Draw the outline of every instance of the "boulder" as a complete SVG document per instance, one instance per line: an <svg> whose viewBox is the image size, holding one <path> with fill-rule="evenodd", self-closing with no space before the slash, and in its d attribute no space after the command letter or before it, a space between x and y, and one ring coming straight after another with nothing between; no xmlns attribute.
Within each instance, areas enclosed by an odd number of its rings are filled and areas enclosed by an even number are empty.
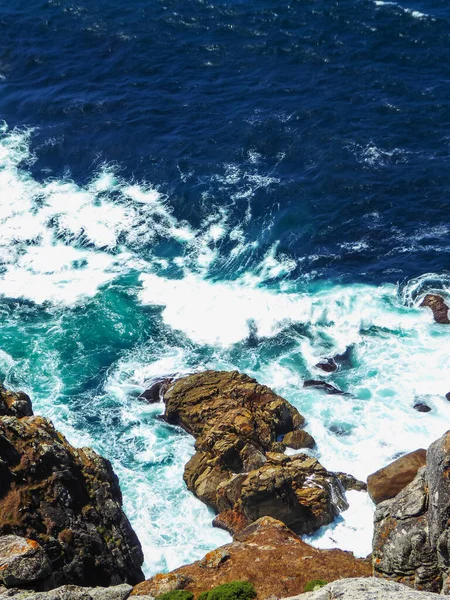
<svg viewBox="0 0 450 600"><path fill-rule="evenodd" d="M217 490L217 504L220 511L233 510L243 515L250 523L264 516L269 516L280 520L298 534L310 534L322 526L331 522L342 511L348 508L342 485L334 473L329 472L314 458L301 454L290 457L283 454L268 453L265 465L246 474L238 475L231 479L220 484Z"/></svg>
<svg viewBox="0 0 450 600"><path fill-rule="evenodd" d="M282 520L298 533L311 533L324 524L331 522L338 513L348 507L340 480L321 466L318 461L303 454L289 457L282 454L287 444L302 447L314 445L313 437L299 428L304 424L304 418L287 401L249 377L237 372L206 372L184 377L171 383L163 393L165 408L164 418L170 423L178 424L196 437L196 452L185 466L184 479L188 488L200 499L222 516L214 523L234 533L247 524L265 515Z"/></svg>
<svg viewBox="0 0 450 600"><path fill-rule="evenodd" d="M29 583L49 576L52 570L51 564L44 550L36 541L13 535L0 536L0 580L6 587L10 587Z"/></svg>
<svg viewBox="0 0 450 600"><path fill-rule="evenodd" d="M427 294L421 303L419 307L429 307L432 311L434 319L437 323L444 324L450 324L450 321L448 315L449 308L446 304L444 300L441 296L434 294Z"/></svg>
<svg viewBox="0 0 450 600"><path fill-rule="evenodd" d="M323 370L323 371L328 373L335 372L338 368L338 366L333 358L326 358L315 365L316 368Z"/></svg>
<svg viewBox="0 0 450 600"><path fill-rule="evenodd" d="M341 483L345 491L351 491L349 490L360 491L367 491L367 484L364 482L357 479L353 476L349 474L341 472L336 472L335 474Z"/></svg>
<svg viewBox="0 0 450 600"><path fill-rule="evenodd" d="M30 416L33 414L31 401L28 395L23 392L13 392L8 390L0 383L0 416L7 416L5 415L20 417Z"/></svg>
<svg viewBox="0 0 450 600"><path fill-rule="evenodd" d="M376 510L373 545L373 555L374 575L399 581L417 589L445 594L450 594L450 530L449 526L450 504L450 433L449 431L427 449L426 466L419 469L415 478L393 498L379 503Z"/></svg>
<svg viewBox="0 0 450 600"><path fill-rule="evenodd" d="M285 600L430 600L437 599L436 593L422 592L412 590L401 584L373 578L374 577L365 577L361 578L343 579L332 582L316 591L303 594L284 599Z"/></svg>
<svg viewBox="0 0 450 600"><path fill-rule="evenodd" d="M431 407L429 407L426 403L422 402L416 402L413 407L416 411L424 413L430 412L431 411Z"/></svg>
<svg viewBox="0 0 450 600"><path fill-rule="evenodd" d="M283 444L288 447L295 449L309 448L312 449L317 445L313 437L307 432L303 430L296 430L286 434L283 438Z"/></svg>
<svg viewBox="0 0 450 600"><path fill-rule="evenodd" d="M196 597L203 591L207 591L218 585L235 580L248 580L255 586L259 600L266 600L271 596L282 597L300 593L309 579L325 579L329 581L345 577L362 577L371 575L371 567L368 561L355 558L352 553L336 550L320 550L312 547L305 543L282 523L269 517L263 517L236 535L235 541L207 555L204 559L178 569L167 575L157 575L135 587L131 595L146 595L159 596L162 591L159 582L165 581L167 577L176 577L181 589L190 590Z"/></svg>
<svg viewBox="0 0 450 600"><path fill-rule="evenodd" d="M127 582L134 584L144 579L141 569L143 558L140 544L122 508L122 498L118 482L110 463L89 448L76 449L54 428L50 421L37 416L17 416L18 406L17 401L12 401L9 410L11 416L0 416L0 476L2 484L0 491L0 533L5 553L13 546L9 545L16 536L27 539L22 544L25 556L4 564L8 585L17 585L19 579L36 575L35 587L44 590L65 584L106 586ZM31 544L34 548L28 555L25 544ZM33 561L38 556L42 571ZM28 402L21 395L17 394L18 400ZM51 573L47 572L50 563Z"/></svg>
<svg viewBox="0 0 450 600"><path fill-rule="evenodd" d="M368 478L368 492L373 502L377 504L383 501L394 497L407 485L414 479L419 469L426 464L426 449L419 449L402 456L393 462L372 474Z"/></svg>

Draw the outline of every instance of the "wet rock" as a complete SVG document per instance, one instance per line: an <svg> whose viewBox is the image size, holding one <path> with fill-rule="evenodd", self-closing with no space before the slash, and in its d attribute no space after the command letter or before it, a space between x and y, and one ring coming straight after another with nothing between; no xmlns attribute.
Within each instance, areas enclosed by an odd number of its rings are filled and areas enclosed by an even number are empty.
<svg viewBox="0 0 450 600"><path fill-rule="evenodd" d="M221 512L214 518L213 522L213 526L223 529L228 532L233 536L241 531L246 528L249 524L249 520L241 513L234 510L226 510Z"/></svg>
<svg viewBox="0 0 450 600"><path fill-rule="evenodd" d="M316 368L323 370L323 371L328 373L335 372L338 368L338 366L333 358L327 358L320 362L315 365Z"/></svg>
<svg viewBox="0 0 450 600"><path fill-rule="evenodd" d="M50 574L52 570L50 562L45 552L42 548L36 541L13 535L0 536L0 580L6 587L10 587L29 583L46 577Z"/></svg>
<svg viewBox="0 0 450 600"><path fill-rule="evenodd" d="M424 413L430 412L432 410L431 409L428 405L423 402L416 402L413 407L416 411Z"/></svg>
<svg viewBox="0 0 450 600"><path fill-rule="evenodd" d="M426 449L419 449L402 456L393 462L372 474L368 478L368 492L373 502L376 504L388 499L393 498L414 479L419 469L426 464Z"/></svg>
<svg viewBox="0 0 450 600"><path fill-rule="evenodd" d="M326 382L318 380L305 380L303 386L303 387L308 388L314 388L325 392L332 395L348 395L347 393L332 385Z"/></svg>
<svg viewBox="0 0 450 600"><path fill-rule="evenodd" d="M175 380L163 393L166 421L179 425L196 437L196 452L185 466L184 479L188 488L199 498L222 516L214 523L234 533L242 526L263 516L270 516L282 520L297 532L310 533L324 524L331 522L338 513L348 507L340 480L307 455L284 456L285 444L311 447L314 443L313 437L300 429L305 420L292 405L265 386L261 386L253 379L237 372L208 371ZM277 441L282 436L283 442Z"/></svg>
<svg viewBox="0 0 450 600"><path fill-rule="evenodd" d="M432 311L434 319L437 323L444 324L450 324L450 321L448 315L449 308L446 304L444 300L441 296L434 294L427 294L420 305L420 307L429 307Z"/></svg>
<svg viewBox="0 0 450 600"><path fill-rule="evenodd" d="M445 397L446 397L447 400L450 401L450 392L448 392Z"/></svg>
<svg viewBox="0 0 450 600"><path fill-rule="evenodd" d="M360 491L367 491L367 485L365 482L358 480L350 474L340 472L336 472L335 474L341 483L345 491L351 491L349 490Z"/></svg>
<svg viewBox="0 0 450 600"><path fill-rule="evenodd" d="M303 454L290 456L268 453L268 460L264 466L246 474L238 475L220 484L217 493L219 510L233 510L243 514L250 523L266 515L279 519L298 534L309 534L325 524L332 522L337 515L348 507L342 486L335 474L329 472L315 459Z"/></svg>
<svg viewBox="0 0 450 600"><path fill-rule="evenodd" d="M313 437L307 432L303 430L296 430L288 433L283 437L283 443L288 447L295 449L309 448L312 449L317 445Z"/></svg>
<svg viewBox="0 0 450 600"><path fill-rule="evenodd" d="M138 398L143 399L151 403L158 403L162 401L164 392L168 387L173 380L173 377L167 377L154 381Z"/></svg>
<svg viewBox="0 0 450 600"><path fill-rule="evenodd" d="M45 554L52 565L52 572L46 576L40 573L38 587L43 590L66 584L87 585L112 585L124 582L136 583L144 578L141 569L143 557L139 541L122 509L122 499L118 481L109 462L88 448L76 449L45 419L37 416L0 416L0 476L2 484L0 491L0 535L7 536L11 535L34 540L41 549L42 568L46 571ZM14 400L9 407L10 413L17 412L17 405Z"/></svg>
<svg viewBox="0 0 450 600"><path fill-rule="evenodd" d="M378 579L371 577L343 579L331 583L314 592L306 593L283 600L432 600L438 598L435 594L427 592L419 592L411 589L401 584Z"/></svg>
<svg viewBox="0 0 450 600"><path fill-rule="evenodd" d="M234 580L249 580L255 587L259 600L265 600L272 596L279 598L303 592L306 582L312 579L324 579L331 581L344 577L368 577L371 573L371 567L368 561L355 558L352 553L335 550L319 550L306 544L282 523L269 517L263 517L236 535L236 541L222 547L228 557L213 568L204 568L205 559L175 570L171 575L185 578L183 588L190 591L197 597L201 592ZM165 575L158 575L134 588L133 595L151 594L156 596L159 589L155 587L155 581Z"/></svg>

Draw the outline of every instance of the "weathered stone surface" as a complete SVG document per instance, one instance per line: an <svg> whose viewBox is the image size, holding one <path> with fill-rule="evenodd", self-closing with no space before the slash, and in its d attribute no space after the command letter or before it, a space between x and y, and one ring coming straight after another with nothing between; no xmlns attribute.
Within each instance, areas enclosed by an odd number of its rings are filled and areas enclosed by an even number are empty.
<svg viewBox="0 0 450 600"><path fill-rule="evenodd" d="M28 395L23 392L13 392L8 390L0 383L0 416L4 416L6 415L19 417L30 416L33 414L31 401Z"/></svg>
<svg viewBox="0 0 450 600"><path fill-rule="evenodd" d="M450 505L450 432L448 432L428 448L426 466L421 468L413 481L409 484L394 498L380 503L376 509L373 548L374 575L396 580L419 589L450 594L450 529L449 525Z"/></svg>
<svg viewBox="0 0 450 600"><path fill-rule="evenodd" d="M365 578L342 579L331 583L314 592L310 592L284 599L285 600L430 600L437 599L437 595L433 593L416 591L398 583L372 578L374 577L363 577Z"/></svg>
<svg viewBox="0 0 450 600"><path fill-rule="evenodd" d="M449 307L446 304L444 300L441 296L434 294L427 294L420 305L420 307L429 307L432 311L434 319L437 323L444 324L450 324L450 320L448 316Z"/></svg>
<svg viewBox="0 0 450 600"><path fill-rule="evenodd" d="M364 482L357 479L351 475L346 473L340 472L336 472L335 474L338 478L342 485L345 491L353 490L358 491L367 491L367 484Z"/></svg>
<svg viewBox="0 0 450 600"><path fill-rule="evenodd" d="M36 592L28 590L12 589L0 594L0 599L13 597L16 600L126 600L129 596L132 590L132 586L125 584L108 587L80 587L72 585L67 585L45 592ZM146 600L143 596L142 600Z"/></svg>
<svg viewBox="0 0 450 600"><path fill-rule="evenodd" d="M331 395L348 395L347 393L332 385L326 382L318 380L307 380L303 382L303 387L308 388L314 388L327 393Z"/></svg>
<svg viewBox="0 0 450 600"><path fill-rule="evenodd" d="M233 536L244 529L250 524L248 519L241 513L237 511L233 510L225 510L220 513L214 518L213 522L213 526L223 529L229 532Z"/></svg>
<svg viewBox="0 0 450 600"><path fill-rule="evenodd" d="M269 516L280 519L297 532L310 533L324 524L331 522L338 513L348 507L340 480L328 472L315 460L305 455L289 457L282 454L287 444L312 447L314 439L300 428L305 420L292 405L265 386L261 386L253 379L237 372L207 371L185 377L171 383L164 392L165 417L168 422L178 424L196 437L196 452L186 465L183 479L194 494L217 512L222 512L226 515L241 515L237 521L220 518L215 524L235 533L241 526L264 516ZM283 442L278 441L283 435Z"/></svg>
<svg viewBox="0 0 450 600"><path fill-rule="evenodd" d="M368 493L375 504L394 497L407 485L414 479L419 469L426 464L426 449L419 449L402 456L388 465L368 476Z"/></svg>
<svg viewBox="0 0 450 600"><path fill-rule="evenodd" d="M304 430L296 430L286 434L283 438L283 444L290 448L297 449L308 448L312 449L317 445L314 439L309 433Z"/></svg>
<svg viewBox="0 0 450 600"><path fill-rule="evenodd" d="M234 510L241 513L251 522L267 515L280 520L298 534L309 534L325 524L332 522L337 515L348 507L340 481L333 473L329 473L316 459L303 454L291 456L268 453L266 465L247 474L239 475L219 485L217 492L219 510Z"/></svg>
<svg viewBox="0 0 450 600"><path fill-rule="evenodd" d="M204 559L176 570L170 575L185 578L181 588L192 591L195 596L218 585L235 580L247 580L253 583L258 595L258 600L266 600L271 596L282 597L301 593L307 581L314 579L324 579L331 581L344 577L371 575L371 567L368 561L355 558L352 553L335 550L319 550L308 545L299 538L282 523L266 516L251 525L237 535L235 541L222 547L227 559L217 562L213 568L205 568ZM165 575L158 575L134 588L133 595L151 594L157 596L160 592L157 580Z"/></svg>
<svg viewBox="0 0 450 600"><path fill-rule="evenodd" d="M48 589L64 584L109 585L127 582L134 584L143 579L141 568L143 557L139 541L122 509L122 499L118 481L109 462L88 448L79 449L73 448L48 420L35 416L0 416L0 535L14 535L34 540L41 546L52 566L52 573L36 584L41 589Z"/></svg>
<svg viewBox="0 0 450 600"><path fill-rule="evenodd" d="M7 587L24 584L45 578L50 574L52 570L50 562L45 552L42 548L36 541L13 535L0 536L0 581Z"/></svg>

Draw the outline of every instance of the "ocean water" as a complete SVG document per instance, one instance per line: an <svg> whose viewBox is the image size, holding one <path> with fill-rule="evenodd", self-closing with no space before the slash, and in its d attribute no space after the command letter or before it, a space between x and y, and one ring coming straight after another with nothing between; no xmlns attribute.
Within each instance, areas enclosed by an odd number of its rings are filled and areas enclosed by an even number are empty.
<svg viewBox="0 0 450 600"><path fill-rule="evenodd" d="M125 509L143 544L146 575L174 568L229 540L228 534L211 527L212 513L184 488L182 468L193 452L193 438L157 419L163 407L144 403L137 396L158 376L207 369L239 369L265 383L292 402L307 419L307 430L318 440L317 456L327 468L349 472L362 479L400 454L431 443L447 429L450 421L449 328L434 323L431 314L418 306L429 290L450 295L449 155L450 149L450 5L443 0L295 0L284 4L270 0L131 0L126 4L110 0L12 0L0 4L0 376L9 387L25 389L33 398L35 411L51 419L74 445L90 445L112 461L124 494ZM370 551L372 505L364 493L350 492L350 509L311 540L316 546L349 548L362 557ZM307 378L322 378L350 393L347 397L329 396L301 387ZM314 368L319 359L347 352L339 372L327 375ZM419 398L433 409L421 414L412 408Z"/></svg>

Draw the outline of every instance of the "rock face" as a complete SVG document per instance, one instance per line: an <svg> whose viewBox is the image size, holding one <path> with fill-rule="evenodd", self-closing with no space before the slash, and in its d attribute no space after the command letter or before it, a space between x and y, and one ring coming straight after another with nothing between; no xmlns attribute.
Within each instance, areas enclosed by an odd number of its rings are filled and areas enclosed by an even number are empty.
<svg viewBox="0 0 450 600"><path fill-rule="evenodd" d="M331 581L344 577L362 577L371 575L371 567L368 561L355 558L352 553L336 550L318 550L305 543L282 523L267 516L255 522L237 535L235 541L209 553L200 561L180 568L169 574L157 575L134 588L133 595L147 594L157 597L163 590L174 589L185 589L193 592L196 597L200 592L209 590L218 585L238 579L251 581L256 589L259 600L264 600L271 596L282 597L301 593L307 581L314 579L324 579Z"/></svg>
<svg viewBox="0 0 450 600"><path fill-rule="evenodd" d="M186 465L184 478L188 487L194 494L217 512L226 512L215 523L231 531L237 531L244 525L263 516L271 516L282 520L298 533L311 533L321 525L331 522L340 510L347 508L342 485L335 475L326 471L318 461L302 454L290 458L281 453L286 447L278 439L294 444L298 435L305 445L313 446L314 440L302 429L305 420L294 407L271 390L245 375L237 372L206 371L176 380L163 388L165 408L164 418L170 423L177 424L196 437L196 453Z"/></svg>
<svg viewBox="0 0 450 600"><path fill-rule="evenodd" d="M45 578L51 573L52 569L51 564L45 552L42 548L36 541L13 535L0 536L0 579L5 586L10 587L24 584Z"/></svg>
<svg viewBox="0 0 450 600"><path fill-rule="evenodd" d="M407 485L414 479L419 469L426 464L426 449L418 449L399 458L385 467L368 476L368 492L373 502L377 504L383 501L394 497Z"/></svg>
<svg viewBox="0 0 450 600"><path fill-rule="evenodd" d="M437 323L444 324L450 324L450 321L448 315L449 308L446 304L441 296L434 294L427 294L420 305L420 307L429 307L433 313L434 319Z"/></svg>
<svg viewBox="0 0 450 600"><path fill-rule="evenodd" d="M450 512L450 432L447 433L431 445L427 452L426 465L419 470L414 480L405 487L396 497L378 504L375 516L375 527L373 545L373 562L375 575L399 581L417 589L450 594L450 531L448 523Z"/></svg>
<svg viewBox="0 0 450 600"><path fill-rule="evenodd" d="M368 577L366 578L343 579L331 583L314 592L306 593L283 600L430 600L437 599L436 594L432 593L415 591L407 588L406 586L393 582Z"/></svg>
<svg viewBox="0 0 450 600"><path fill-rule="evenodd" d="M139 541L122 509L121 492L110 463L88 448L76 449L44 418L29 415L31 408L28 397L23 394L14 394L3 389L0 394L1 399L9 414L0 417L0 536L0 576L6 585L17 585L22 582L38 580L35 585L40 589L48 589L67 583L86 585L112 585L124 582L135 584L143 579L141 568L143 557Z"/></svg>

